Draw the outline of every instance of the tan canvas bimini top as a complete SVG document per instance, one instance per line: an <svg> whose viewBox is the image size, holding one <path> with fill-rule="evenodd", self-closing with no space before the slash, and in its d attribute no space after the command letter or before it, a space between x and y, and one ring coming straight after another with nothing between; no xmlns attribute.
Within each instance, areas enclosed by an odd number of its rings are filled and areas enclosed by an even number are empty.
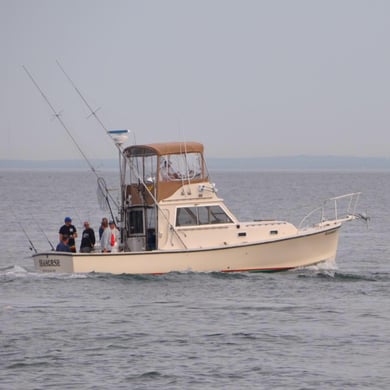
<svg viewBox="0 0 390 390"><path fill-rule="evenodd" d="M196 142L168 142L166 143L157 143L141 145L136 145L128 147L124 150L125 155L130 156L144 155L155 154L159 156L171 154L179 154L192 153L197 152L203 154L204 149L203 144Z"/></svg>

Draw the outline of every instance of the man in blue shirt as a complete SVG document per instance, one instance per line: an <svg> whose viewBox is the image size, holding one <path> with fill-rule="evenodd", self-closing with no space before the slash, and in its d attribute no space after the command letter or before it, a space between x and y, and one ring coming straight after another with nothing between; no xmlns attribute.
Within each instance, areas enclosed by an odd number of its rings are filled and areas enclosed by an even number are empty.
<svg viewBox="0 0 390 390"><path fill-rule="evenodd" d="M63 235L61 236L61 240L59 243L56 248L56 251L65 252L71 252L71 249L68 244L69 242L69 238L67 235Z"/></svg>

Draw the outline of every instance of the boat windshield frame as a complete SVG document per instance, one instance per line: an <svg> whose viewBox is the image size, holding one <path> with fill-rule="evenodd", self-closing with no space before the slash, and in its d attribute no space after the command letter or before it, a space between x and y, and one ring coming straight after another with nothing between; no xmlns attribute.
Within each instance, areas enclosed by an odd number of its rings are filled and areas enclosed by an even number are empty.
<svg viewBox="0 0 390 390"><path fill-rule="evenodd" d="M194 183L199 183L207 181L209 176L207 171L203 153L204 148L202 144L194 142L175 142L173 143L166 143L142 145L134 145L125 149L123 154L129 166L129 177L124 179L128 185L139 185L140 183L147 187L157 201L167 198L185 184Z"/></svg>

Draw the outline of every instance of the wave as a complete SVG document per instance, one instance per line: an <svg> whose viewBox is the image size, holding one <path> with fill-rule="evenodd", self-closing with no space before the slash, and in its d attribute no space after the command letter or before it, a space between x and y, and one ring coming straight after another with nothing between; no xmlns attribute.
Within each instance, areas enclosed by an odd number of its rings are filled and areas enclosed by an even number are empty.
<svg viewBox="0 0 390 390"><path fill-rule="evenodd" d="M28 269L18 265L10 265L12 266L8 266L1 268L0 269L0 273L5 273L9 272L18 273L22 273L29 272L29 270Z"/></svg>
<svg viewBox="0 0 390 390"><path fill-rule="evenodd" d="M303 278L307 277L310 278L317 278L322 279L339 281L346 282L354 282L365 281L369 282L386 281L390 280L390 273L369 273L351 272L334 270L320 269L316 270L312 269L302 269L299 271L298 277Z"/></svg>
<svg viewBox="0 0 390 390"><path fill-rule="evenodd" d="M62 274L52 273L42 273L29 268L18 265L12 265L0 268L0 283L8 282L17 279L58 279L62 280L66 279L84 279L113 280L131 282L159 282L163 281L174 282L183 282L197 278L216 279L220 280L255 279L267 278L265 279L283 278L287 275L296 276L299 278L317 278L351 282L356 281L367 281L371 282L380 281L386 281L390 280L390 272L369 272L365 273L340 270L335 261L326 261L316 265L298 268L284 272L274 274L262 273L236 272L232 273L218 272L171 272L157 275L149 274L120 274L118 275L106 273L66 273Z"/></svg>
<svg viewBox="0 0 390 390"><path fill-rule="evenodd" d="M388 274L384 274L380 275L373 273L375 274L364 274L354 273L340 272L336 272L334 276L336 279L344 281L352 281L350 282L359 281L366 281L375 282L381 280L388 280L390 279L390 275Z"/></svg>
<svg viewBox="0 0 390 390"><path fill-rule="evenodd" d="M11 281L15 279L75 279L79 278L83 279L88 278L88 274L65 274L45 273L37 272L34 270L27 267L23 267L19 265L12 265L10 266L4 267L0 269L0 282L4 282Z"/></svg>

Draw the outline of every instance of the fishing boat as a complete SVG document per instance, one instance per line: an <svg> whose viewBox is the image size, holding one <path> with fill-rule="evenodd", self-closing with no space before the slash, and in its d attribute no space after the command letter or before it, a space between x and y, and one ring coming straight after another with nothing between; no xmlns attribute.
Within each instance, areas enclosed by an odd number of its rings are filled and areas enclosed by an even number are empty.
<svg viewBox="0 0 390 390"><path fill-rule="evenodd" d="M281 271L313 265L335 259L337 250L340 229L343 223L357 219L368 219L355 211L361 193L353 193L332 198L326 201L303 218L298 227L286 221L270 220L239 221L220 198L207 170L203 145L196 142L175 142L125 146L129 130L108 130L86 100L59 62L58 66L97 121L112 139L119 152L119 165L120 189L119 202L113 201L103 179L98 174L66 126L60 114L54 107L25 66L24 70L86 161L98 179L98 187L101 198L109 207L112 216L120 230L120 243L118 252L102 252L99 247L89 253L79 253L51 251L35 253L33 257L35 269L41 272L72 273L157 274L172 272L263 272ZM113 215L110 198L115 205L117 217ZM343 212L340 207L340 203L346 205Z"/></svg>
<svg viewBox="0 0 390 390"><path fill-rule="evenodd" d="M103 253L98 249L90 253L76 253L49 251L32 255L36 270L43 272L70 273L155 274L173 272L265 272L280 271L313 265L330 260L335 260L341 226L347 222L361 217L355 211L360 193L354 193L332 198L303 218L298 227L286 221L273 220L239 221L219 196L215 185L211 182L204 156L204 146L196 142L182 142L160 143L122 147L125 137L125 131L112 131L111 135L120 151L120 194L117 221L121 238L118 252ZM341 201L347 201L348 206L342 214L339 205ZM334 214L330 217L325 216L329 203ZM318 213L318 221L312 223L312 217Z"/></svg>

